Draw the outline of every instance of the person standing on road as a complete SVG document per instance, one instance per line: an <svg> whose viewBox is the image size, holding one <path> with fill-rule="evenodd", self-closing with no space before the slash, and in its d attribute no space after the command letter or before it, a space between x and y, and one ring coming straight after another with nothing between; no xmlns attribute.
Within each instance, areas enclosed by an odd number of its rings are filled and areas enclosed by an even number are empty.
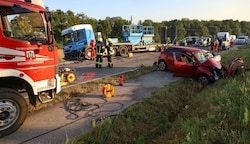
<svg viewBox="0 0 250 144"><path fill-rule="evenodd" d="M234 39L232 37L230 40L230 47L233 47L234 43Z"/></svg>
<svg viewBox="0 0 250 144"><path fill-rule="evenodd" d="M221 51L222 51L222 47L223 39L222 37L219 37L218 42L219 40L219 45L218 52Z"/></svg>
<svg viewBox="0 0 250 144"><path fill-rule="evenodd" d="M200 41L200 46L205 46L203 44L204 40L203 36L201 36Z"/></svg>
<svg viewBox="0 0 250 144"><path fill-rule="evenodd" d="M214 44L215 46L214 50L215 48L215 50L213 51L218 52L219 43L218 39L216 39Z"/></svg>
<svg viewBox="0 0 250 144"><path fill-rule="evenodd" d="M214 50L214 39L212 38L210 42L210 52L213 52Z"/></svg>
<svg viewBox="0 0 250 144"><path fill-rule="evenodd" d="M92 39L90 43L91 47L91 53L90 60L94 60L96 56L95 45L95 43L96 45L95 40Z"/></svg>
<svg viewBox="0 0 250 144"><path fill-rule="evenodd" d="M108 38L108 44L106 45L107 53L108 67L111 68L113 67L112 58L111 51L112 53L113 46L111 38Z"/></svg>
<svg viewBox="0 0 250 144"><path fill-rule="evenodd" d="M96 68L102 68L103 57L103 53L105 48L103 43L103 39L102 38L98 38L97 41L95 48L96 50Z"/></svg>

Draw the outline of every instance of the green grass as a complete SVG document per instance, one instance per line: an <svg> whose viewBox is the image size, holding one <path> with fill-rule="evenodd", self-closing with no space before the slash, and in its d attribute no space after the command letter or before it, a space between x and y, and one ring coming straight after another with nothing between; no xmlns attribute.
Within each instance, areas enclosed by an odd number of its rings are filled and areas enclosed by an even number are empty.
<svg viewBox="0 0 250 144"><path fill-rule="evenodd" d="M113 118L109 118L103 121L102 124L96 127L89 133L85 134L79 139L71 141L67 141L67 143L77 144L92 143L100 144L101 143L133 143L137 144L162 143L170 143L177 144L182 143L186 144L223 143L248 143L250 136L249 112L250 108L250 72L244 72L232 78L223 79L202 89L200 85L195 82L188 79L182 79L167 85L157 90L154 95L150 96L144 101L128 108L128 109L117 116ZM222 55L222 62L227 65L228 65L230 61L237 57L243 58L245 67L250 68L250 46L245 46L237 50L228 52Z"/></svg>

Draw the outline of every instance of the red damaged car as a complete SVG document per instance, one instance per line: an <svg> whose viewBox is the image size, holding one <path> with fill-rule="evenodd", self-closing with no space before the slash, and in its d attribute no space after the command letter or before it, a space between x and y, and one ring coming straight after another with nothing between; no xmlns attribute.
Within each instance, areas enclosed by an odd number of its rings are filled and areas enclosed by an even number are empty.
<svg viewBox="0 0 250 144"><path fill-rule="evenodd" d="M162 71L169 70L167 71L173 72L173 75L176 76L185 77L189 77L195 80L196 80L203 85L207 85L216 81L220 78L224 78L226 74L227 70L226 69L221 63L221 56L219 55L216 56L212 53L208 51L196 48L187 47L179 46L170 46L166 48L160 54L158 58L158 69Z"/></svg>

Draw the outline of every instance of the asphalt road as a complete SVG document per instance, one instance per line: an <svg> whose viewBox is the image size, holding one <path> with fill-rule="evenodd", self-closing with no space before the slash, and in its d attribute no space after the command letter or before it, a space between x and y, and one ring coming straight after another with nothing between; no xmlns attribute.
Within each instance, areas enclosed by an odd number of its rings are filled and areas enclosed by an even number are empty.
<svg viewBox="0 0 250 144"><path fill-rule="evenodd" d="M97 118L101 116L106 116L111 114L115 114L125 109L129 106L141 100L145 97L150 95L158 88L163 86L167 83L176 79L170 73L156 71L154 73L137 78L129 81L125 81L124 86L115 86L115 96L111 98L105 98L102 94L101 90L97 90L87 95L83 95L79 100L73 99L72 101L60 103L41 111L30 114L26 119L23 125L15 132L5 137L0 139L0 143L12 144L23 143L27 144L42 143L40 144L49 143L65 143L66 140L79 136L84 132L91 130L91 121L93 118ZM64 86L61 88L69 88L74 85L85 83L108 76L118 74L136 69L143 65L145 66L152 65L157 59L159 52L148 52L144 53L134 53L132 57L128 58L116 57L113 58L114 68L107 68L107 59L104 57L103 68L101 69L95 68L95 61L84 61L79 63L71 62L62 63L61 66L71 68L75 70L77 77L76 81L69 85ZM91 104L87 109L74 111L71 106L78 103L83 104Z"/></svg>
<svg viewBox="0 0 250 144"><path fill-rule="evenodd" d="M156 62L159 55L159 52L146 52L142 53L134 53L132 57L128 58L121 57L117 56L112 58L113 60L114 67L112 68L107 67L108 63L106 58L104 56L103 60L102 69L95 68L95 61L91 61L87 60L82 62L71 62L73 61L61 63L61 67L70 68L75 70L76 76L77 78L73 83L66 86L63 86L63 88L67 88L72 86L73 85L77 85L83 83L87 83L87 82L103 78L107 76L115 75L126 72L127 71L131 71L136 69L142 66L148 66L153 65L154 62Z"/></svg>
<svg viewBox="0 0 250 144"><path fill-rule="evenodd" d="M115 95L111 98L105 98L102 94L101 90L97 90L93 92L78 98L79 99L73 99L67 102L63 102L38 112L29 115L22 126L15 132L10 135L0 139L0 143L13 144L23 143L28 144L35 144L39 143L44 144L50 143L57 144L65 143L67 139L70 139L81 136L82 133L90 131L92 129L91 124L92 119L95 119L118 113L122 111L131 105L136 103L151 95L159 88L173 81L178 80L178 78L172 76L172 74L168 72L155 71L149 74L144 75L132 80L125 81L124 86L115 86ZM86 83L90 81L102 78L109 75L117 75L117 74L136 69L141 66L153 65L153 64L157 59L159 52L148 52L144 53L134 53L132 58L125 58L117 57L113 58L114 66L113 68L107 68L107 59L104 59L103 68L101 69L95 69L95 61L86 61L79 63L69 62L61 64L61 66L75 69L77 80L72 84L62 87L65 88L69 88L74 85L82 83ZM80 104L84 107L79 107ZM237 49L235 47L231 49ZM215 53L220 54L222 53Z"/></svg>

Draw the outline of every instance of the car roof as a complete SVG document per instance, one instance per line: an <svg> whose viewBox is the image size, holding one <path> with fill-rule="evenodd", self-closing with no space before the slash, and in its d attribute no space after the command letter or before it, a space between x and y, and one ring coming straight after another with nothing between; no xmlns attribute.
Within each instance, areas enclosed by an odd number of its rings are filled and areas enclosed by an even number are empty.
<svg viewBox="0 0 250 144"><path fill-rule="evenodd" d="M184 51L191 52L197 52L202 51L204 50L192 47L178 46L170 46L167 48L175 49L186 50Z"/></svg>

